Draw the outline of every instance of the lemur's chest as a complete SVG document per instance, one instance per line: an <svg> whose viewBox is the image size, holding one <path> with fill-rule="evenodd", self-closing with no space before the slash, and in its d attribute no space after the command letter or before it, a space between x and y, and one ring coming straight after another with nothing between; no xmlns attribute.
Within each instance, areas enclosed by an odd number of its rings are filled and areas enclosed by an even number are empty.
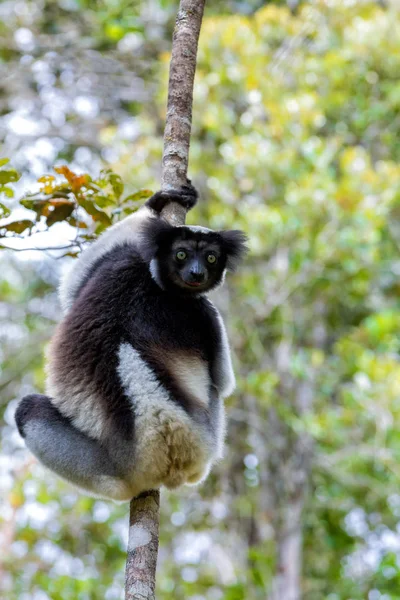
<svg viewBox="0 0 400 600"><path fill-rule="evenodd" d="M179 298L149 294L146 298L140 297L133 301L127 312L124 327L126 333L132 343L151 344L163 349L172 349L181 355L194 354L202 356L206 360L210 360L214 348L217 343L217 334L214 316L206 302L189 300L185 301Z"/></svg>
<svg viewBox="0 0 400 600"><path fill-rule="evenodd" d="M149 352L150 359L160 377L161 381L177 391L183 394L194 403L199 404L203 407L208 407L209 403L211 381L209 365L208 361L200 354L188 349L184 351L171 348L166 348L162 349L154 347Z"/></svg>
<svg viewBox="0 0 400 600"><path fill-rule="evenodd" d="M218 332L210 303L204 299L194 300L170 296L157 290L150 293L152 289L147 289L147 294L138 294L131 302L127 312L128 317L124 326L126 339L139 353L156 375L158 379L175 398L191 412L193 405L208 407L212 381L210 375L218 347Z"/></svg>
<svg viewBox="0 0 400 600"><path fill-rule="evenodd" d="M141 354L155 372L160 381L170 389L174 395L181 394L204 406L208 406L211 383L211 368L216 352L216 340L212 321L200 313L196 315L186 310L178 311L173 310L167 315L155 310L142 316L141 328L136 321L130 332L129 341Z"/></svg>

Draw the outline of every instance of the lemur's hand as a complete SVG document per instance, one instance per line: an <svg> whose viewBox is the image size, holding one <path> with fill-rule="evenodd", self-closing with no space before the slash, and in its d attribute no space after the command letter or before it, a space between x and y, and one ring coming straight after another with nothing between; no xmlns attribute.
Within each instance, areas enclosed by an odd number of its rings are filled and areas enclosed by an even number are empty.
<svg viewBox="0 0 400 600"><path fill-rule="evenodd" d="M175 202L181 205L187 210L189 210L194 207L197 202L198 194L196 190L188 178L186 185L182 186L180 190L162 190L156 193L146 201L145 205L147 206L159 214L168 203Z"/></svg>

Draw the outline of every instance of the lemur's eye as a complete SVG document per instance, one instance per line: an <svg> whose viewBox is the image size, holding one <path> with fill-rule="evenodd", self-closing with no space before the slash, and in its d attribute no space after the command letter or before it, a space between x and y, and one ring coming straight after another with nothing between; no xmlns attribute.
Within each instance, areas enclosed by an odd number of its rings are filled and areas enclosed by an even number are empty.
<svg viewBox="0 0 400 600"><path fill-rule="evenodd" d="M176 253L176 258L180 261L184 261L187 257L187 253L182 250L181 250Z"/></svg>
<svg viewBox="0 0 400 600"><path fill-rule="evenodd" d="M215 255L210 253L210 254L207 255L207 262L211 264L213 264L215 263L217 259Z"/></svg>

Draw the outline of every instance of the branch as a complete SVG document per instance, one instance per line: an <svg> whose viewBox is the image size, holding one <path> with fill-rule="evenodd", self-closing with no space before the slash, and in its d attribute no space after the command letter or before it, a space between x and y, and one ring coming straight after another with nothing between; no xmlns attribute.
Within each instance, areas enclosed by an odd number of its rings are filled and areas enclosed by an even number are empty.
<svg viewBox="0 0 400 600"><path fill-rule="evenodd" d="M192 117L193 90L198 42L204 8L205 0L181 0L174 30L170 70L167 114L164 138L162 189L178 189L187 182L187 173ZM144 493L132 500L130 506L130 520L125 589L126 589L126 600L155 600L155 578L158 547L159 509L160 498L158 489ZM169 203L162 211L161 216L173 225L181 225L185 223L186 211L183 207L175 203Z"/></svg>
<svg viewBox="0 0 400 600"><path fill-rule="evenodd" d="M71 249L76 247L80 249L80 245L77 243L71 243L71 244L63 246L36 247L28 247L18 248L4 245L0 244L0 250L11 250L14 252L37 251L41 252L42 251L46 252L47 251L53 251ZM10 239L9 237L5 239Z"/></svg>
<svg viewBox="0 0 400 600"><path fill-rule="evenodd" d="M173 38L172 56L170 68L167 113L164 141L162 181L162 189L177 189L186 184L192 119L193 88L196 66L197 49L204 8L205 0L181 0L176 22ZM169 203L162 212L162 217L174 225L181 225L185 223L186 212L184 208L174 203Z"/></svg>
<svg viewBox="0 0 400 600"><path fill-rule="evenodd" d="M142 494L130 502L130 519L128 549L126 567L125 600L153 600L155 596L155 579L159 537L159 513L160 495L158 490L153 490Z"/></svg>

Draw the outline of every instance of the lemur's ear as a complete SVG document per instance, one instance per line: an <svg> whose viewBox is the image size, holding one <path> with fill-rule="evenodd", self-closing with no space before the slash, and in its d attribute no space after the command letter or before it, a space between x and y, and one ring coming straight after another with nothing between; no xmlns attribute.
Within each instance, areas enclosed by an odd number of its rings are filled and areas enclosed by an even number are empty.
<svg viewBox="0 0 400 600"><path fill-rule="evenodd" d="M156 256L158 251L166 244L170 242L171 238L174 234L174 227L169 224L161 218L151 218L143 225L140 231L140 252L145 261L150 261Z"/></svg>
<svg viewBox="0 0 400 600"><path fill-rule="evenodd" d="M222 239L222 245L227 257L227 269L231 271L235 270L241 260L247 252L248 248L246 244L248 238L243 231L237 230L230 230L226 231L220 231L219 234Z"/></svg>

